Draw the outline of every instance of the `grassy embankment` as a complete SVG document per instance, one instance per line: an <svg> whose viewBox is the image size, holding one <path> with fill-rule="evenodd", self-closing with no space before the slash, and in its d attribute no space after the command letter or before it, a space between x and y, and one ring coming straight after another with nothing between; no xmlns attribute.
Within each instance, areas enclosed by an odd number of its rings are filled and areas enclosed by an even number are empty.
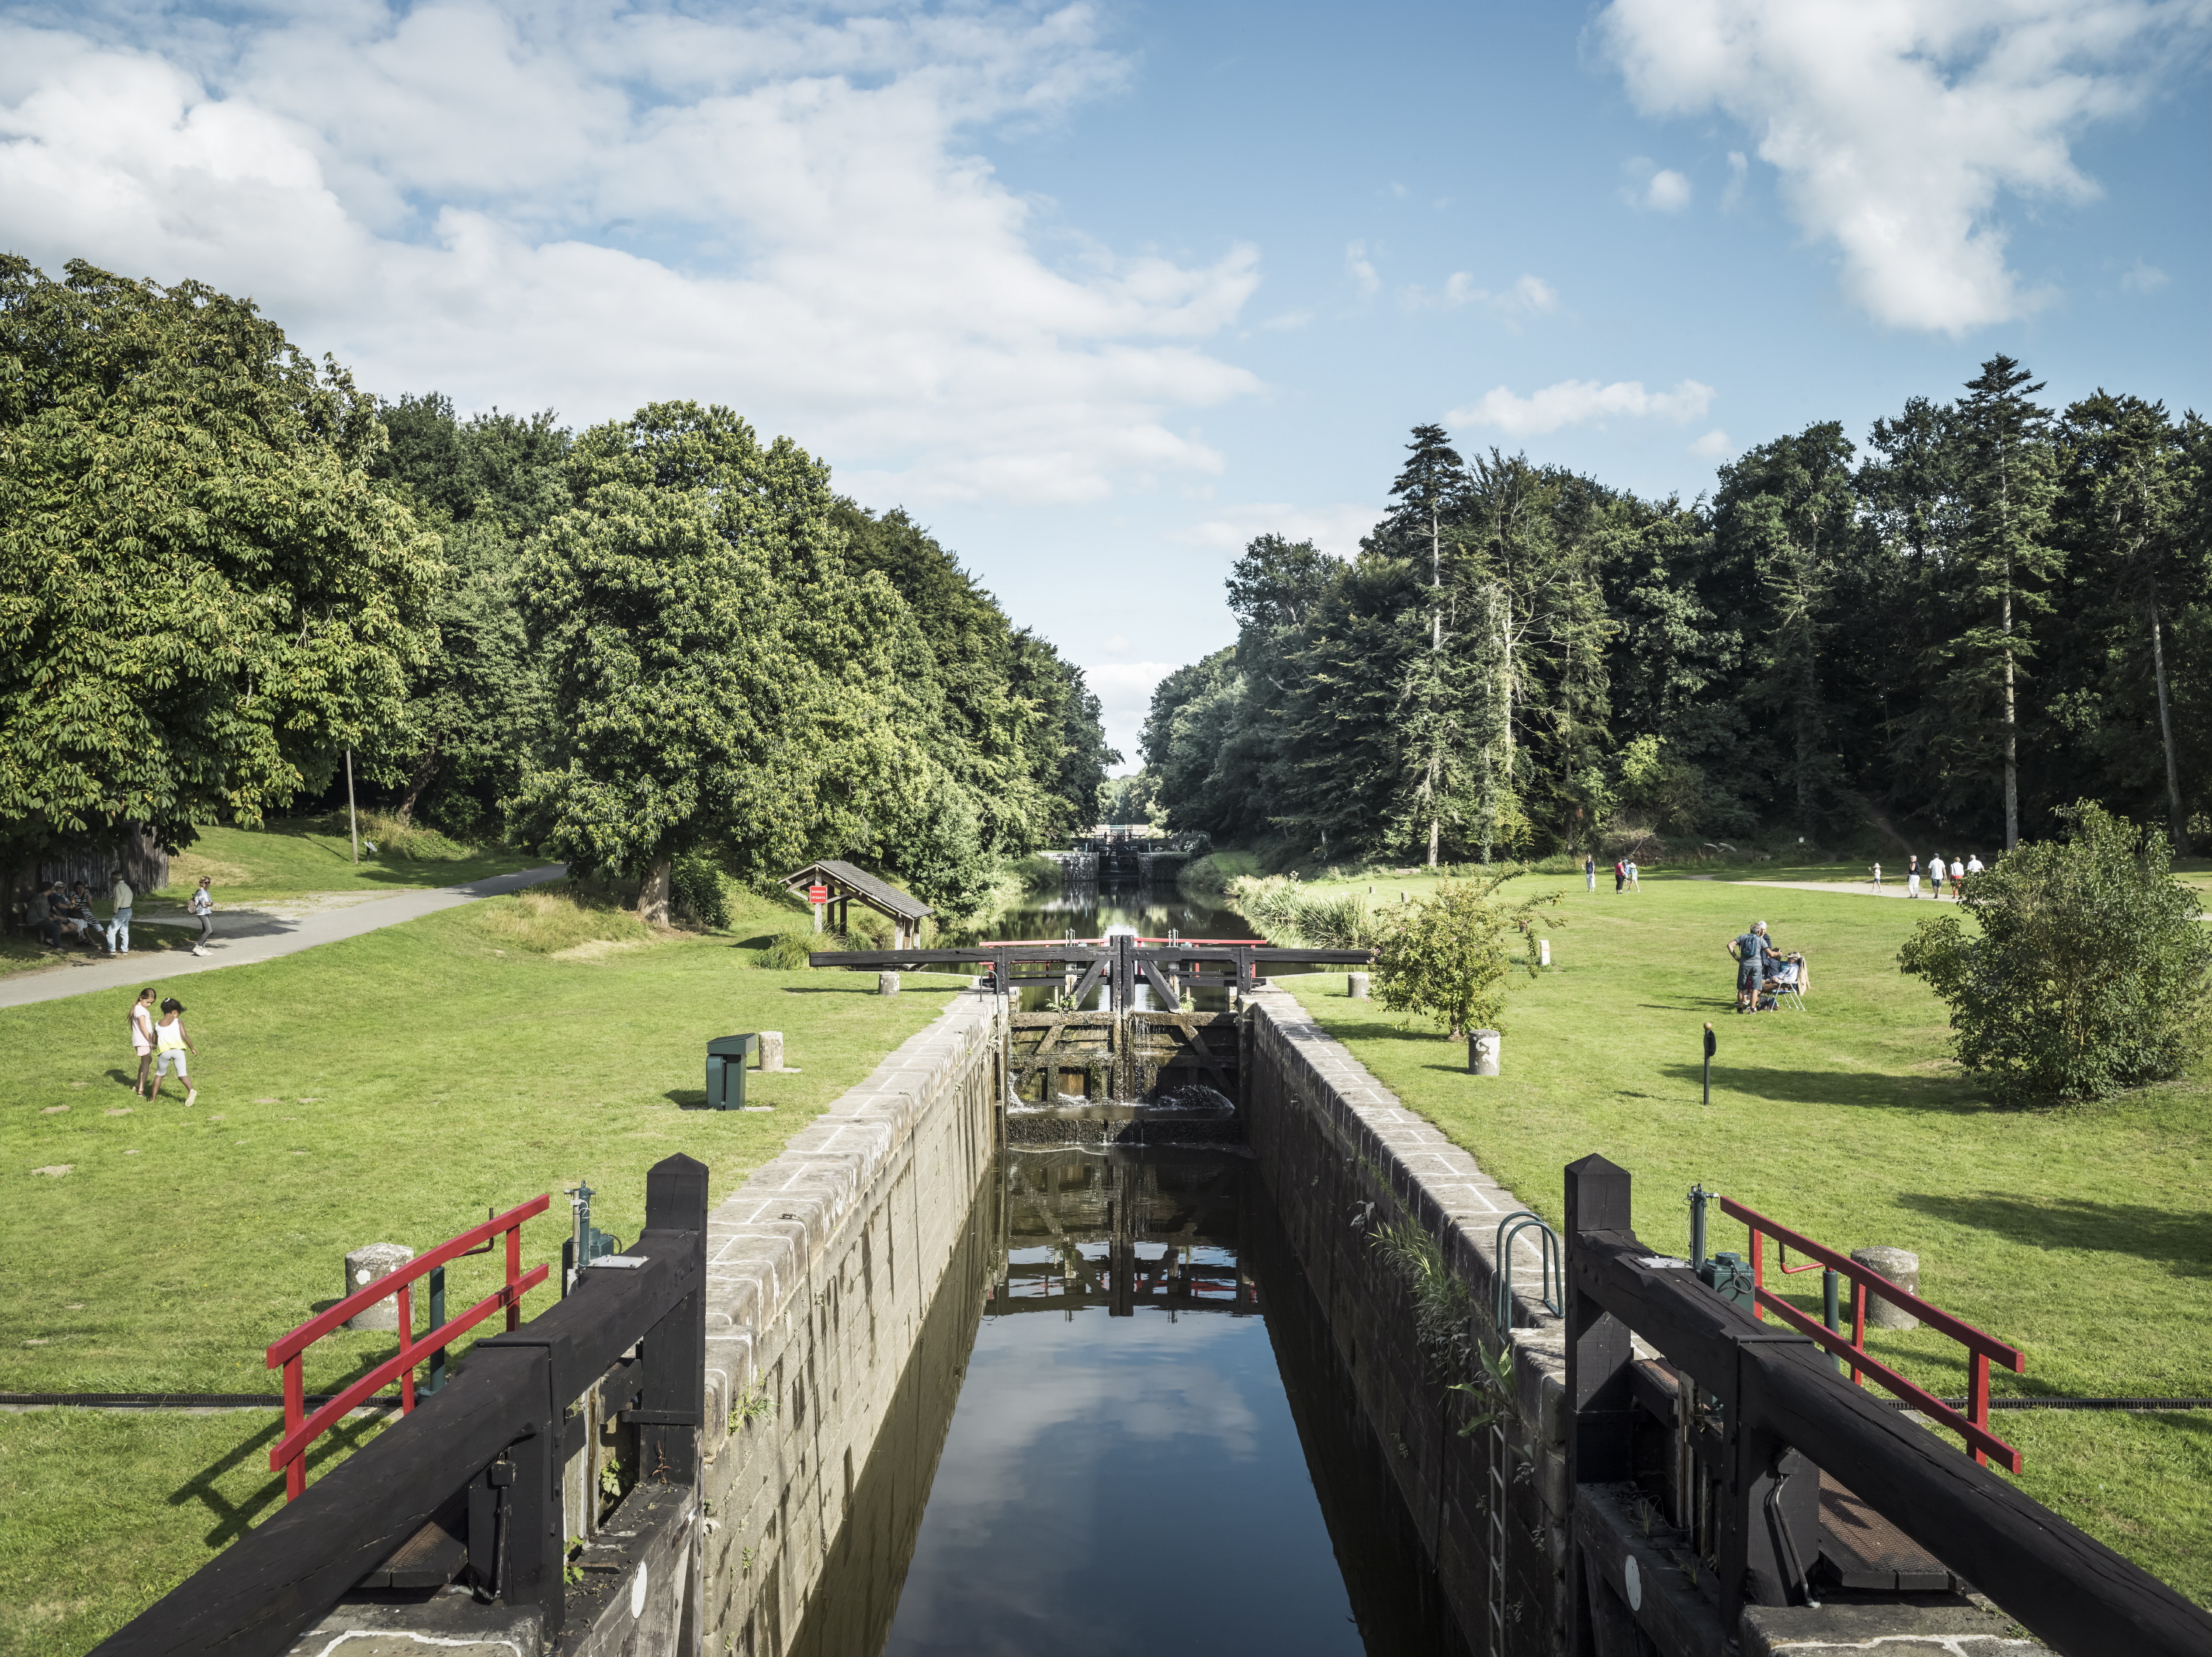
<svg viewBox="0 0 2212 1657"><path fill-rule="evenodd" d="M525 1264L556 1260L569 1221L561 1187L589 1179L599 1225L628 1239L639 1229L646 1168L679 1150L708 1163L718 1199L945 1005L957 980L910 976L900 998L877 998L872 976L757 967L773 933L806 922L790 905L746 898L726 935L656 937L627 914L526 892L262 964L185 980L199 1103L134 1099L120 993L0 1011L0 1121L6 1125L8 1295L0 1318L0 1390L272 1392L263 1347L339 1294L343 1252L373 1240L430 1247L498 1209L550 1191L554 1206L525 1229ZM283 1502L265 1459L279 1419L273 1411L186 1417L57 1410L0 1417L0 1653L84 1651ZM784 1030L793 1074L752 1077L749 1097L774 1114L703 1113L703 1050L708 1037L763 1026ZM322 1391L392 1349L389 1337L337 1334L314 1348L307 1382ZM495 1279L483 1259L452 1269L451 1304L471 1304Z"/></svg>
<svg viewBox="0 0 2212 1657"><path fill-rule="evenodd" d="M453 841L431 829L404 826L376 814L362 814L363 836L378 848L356 863L343 811L320 817L276 822L258 831L204 826L193 845L173 857L170 883L154 896L157 901L183 902L202 876L211 877L219 901L233 905L327 893L376 893L459 884L540 865L548 860L503 845L469 846Z"/></svg>
<svg viewBox="0 0 2212 1657"><path fill-rule="evenodd" d="M1632 1172L1638 1230L1657 1248L1686 1248L1686 1188L1700 1181L1837 1247L1890 1244L1919 1251L1927 1296L2026 1351L2027 1374L1995 1377L1997 1393L2095 1396L2212 1395L2204 1330L2212 1325L2212 1129L2201 1077L2080 1110L2006 1111L1990 1107L1948 1059L1947 1010L1894 965L1897 945L1932 906L1652 873L1639 894L1584 893L1581 878L1534 877L1569 894L1553 937L1554 971L1511 990L1502 1077L1476 1079L1435 1026L1346 999L1340 974L1284 981L1387 1084L1555 1224L1562 1219L1562 1168L1598 1151ZM2006 1411L1994 1425L2025 1451L2024 1487L2039 1500L2202 1601L2212 1603L2212 1415ZM1811 960L1808 1011L1733 1017L1733 969L1723 945L1756 918ZM1946 1396L1965 1390L1958 1347L1923 1331L1871 1337L1873 1349ZM1384 875L1334 886L1373 887L1377 905L1425 892L1430 877ZM1710 1018L1720 1036L1711 1107L1699 1102L1700 1026ZM1794 880L1841 871L1761 865L1729 871L1740 878ZM1819 1273L1785 1279L1798 1302L1818 1316ZM1712 1247L1742 1249L1742 1229L1720 1222Z"/></svg>

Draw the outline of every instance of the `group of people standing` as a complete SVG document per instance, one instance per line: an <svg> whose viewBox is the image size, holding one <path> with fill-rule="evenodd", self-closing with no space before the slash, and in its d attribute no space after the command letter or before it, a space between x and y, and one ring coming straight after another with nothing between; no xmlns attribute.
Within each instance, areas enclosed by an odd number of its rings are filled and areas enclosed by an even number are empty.
<svg viewBox="0 0 2212 1657"><path fill-rule="evenodd" d="M1640 891L1638 865L1632 858L1615 859L1613 867L1616 895L1628 889ZM1583 867L1587 890L1595 891L1598 872L1593 854L1586 854Z"/></svg>
<svg viewBox="0 0 2212 1657"><path fill-rule="evenodd" d="M94 913L92 895L85 881L76 881L73 888L59 879L33 893L26 908L28 925L49 947L58 947L66 941L80 942L88 948L102 948L108 956L131 954L131 928L137 895L122 870L116 871L111 887L112 913L103 926ZM194 956L207 956L213 931L214 904L210 877L202 877L187 903L188 913L199 923L200 936L191 947Z"/></svg>
<svg viewBox="0 0 2212 1657"><path fill-rule="evenodd" d="M1947 878L1951 885L1954 901L1960 899L1966 879L1984 871L1984 865L1976 854L1963 861L1954 858L1947 865L1941 853L1931 857L1925 868L1931 897L1937 901L1942 899ZM1917 856L1910 854L1905 875L1906 897L1917 899L1922 895L1923 870ZM1882 879L1881 865L1878 862L1872 865L1873 883L1879 891Z"/></svg>

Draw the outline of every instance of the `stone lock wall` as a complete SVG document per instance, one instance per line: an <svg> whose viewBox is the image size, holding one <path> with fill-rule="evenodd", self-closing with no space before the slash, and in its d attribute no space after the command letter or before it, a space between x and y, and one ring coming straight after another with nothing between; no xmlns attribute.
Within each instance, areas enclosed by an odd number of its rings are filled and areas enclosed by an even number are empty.
<svg viewBox="0 0 2212 1657"><path fill-rule="evenodd" d="M1247 1132L1363 1409L1389 1451L1389 1469L1437 1574L1439 1588L1473 1650L1544 1657L1564 1649L1569 1507L1564 1441L1564 1326L1540 1304L1530 1233L1516 1244L1513 1386L1495 1425L1464 1433L1473 1400L1447 1387L1474 1372L1444 1375L1421 1346L1409 1287L1370 1241L1377 1227L1410 1222L1434 1239L1472 1303L1478 1337L1492 1346L1493 1243L1499 1221L1524 1205L1435 1127L1403 1106L1286 992L1268 991L1245 998L1241 1104Z"/></svg>
<svg viewBox="0 0 2212 1657"><path fill-rule="evenodd" d="M872 1448L915 1407L900 1402L941 1369L957 1376L974 1320L947 1338L928 1314L950 1272L980 1298L989 1276L988 1252L975 1239L976 1194L989 1168L1003 1079L1006 1003L994 994L968 991L709 1214L702 1643L706 1653L781 1657L791 1647L834 1546L896 1545L873 1529L896 1521L901 1504L857 1501ZM907 1446L922 1493L934 1466L936 1446ZM866 1625L869 1608L836 1607L823 1616Z"/></svg>

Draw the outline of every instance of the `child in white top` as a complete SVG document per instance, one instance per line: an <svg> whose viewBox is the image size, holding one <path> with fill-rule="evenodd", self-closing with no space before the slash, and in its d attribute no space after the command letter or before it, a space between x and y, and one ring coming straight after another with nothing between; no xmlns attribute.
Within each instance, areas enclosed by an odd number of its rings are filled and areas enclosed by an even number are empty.
<svg viewBox="0 0 2212 1657"><path fill-rule="evenodd" d="M155 990L149 987L141 991L130 1012L130 1038L137 1059L137 1072L133 1090L143 1097L150 1097L149 1083L156 1037L155 1018Z"/></svg>

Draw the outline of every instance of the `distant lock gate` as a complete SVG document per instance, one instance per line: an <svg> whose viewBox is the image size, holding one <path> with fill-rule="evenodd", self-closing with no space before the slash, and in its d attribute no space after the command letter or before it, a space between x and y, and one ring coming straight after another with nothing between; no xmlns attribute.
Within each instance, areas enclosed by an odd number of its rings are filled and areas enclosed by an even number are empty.
<svg viewBox="0 0 2212 1657"><path fill-rule="evenodd" d="M1009 1013L1006 1076L1010 1103L1040 1104L1138 1102L1198 1083L1233 1102L1239 1097L1240 1058L1236 1014L1200 1011L1186 1005L1186 992L1209 989L1246 994L1266 986L1270 974L1337 965L1362 968L1372 961L1371 951L1279 946L1257 939L1189 939L1123 935L1054 942L995 942L960 949L817 952L809 957L814 966L890 970L982 970L985 986L1018 998L1026 988L1047 989L1053 1005L1046 1010ZM1101 1005L1082 1011L1095 993Z"/></svg>

